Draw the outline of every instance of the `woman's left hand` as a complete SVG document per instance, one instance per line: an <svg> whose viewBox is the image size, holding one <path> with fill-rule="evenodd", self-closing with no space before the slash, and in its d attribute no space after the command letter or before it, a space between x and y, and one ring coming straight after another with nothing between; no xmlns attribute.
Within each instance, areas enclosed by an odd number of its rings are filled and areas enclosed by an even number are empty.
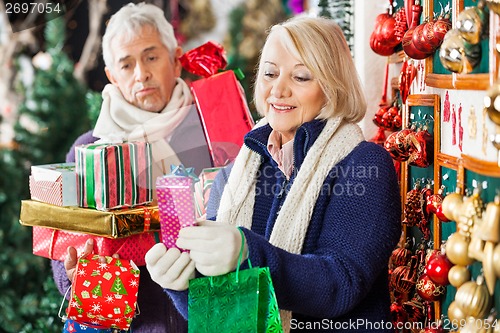
<svg viewBox="0 0 500 333"><path fill-rule="evenodd" d="M179 233L179 237L176 243L178 247L189 250L191 259L195 262L196 269L202 274L206 276L213 276L225 274L234 270L237 265L242 241L240 232L237 227L223 223L211 221L199 221L197 226L182 228ZM248 253L246 241L245 241L242 260L246 260Z"/></svg>

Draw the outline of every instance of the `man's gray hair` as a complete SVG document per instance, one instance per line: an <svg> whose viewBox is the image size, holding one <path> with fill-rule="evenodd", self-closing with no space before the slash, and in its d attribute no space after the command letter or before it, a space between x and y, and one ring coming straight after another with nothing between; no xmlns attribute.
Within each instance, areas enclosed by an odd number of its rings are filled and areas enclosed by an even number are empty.
<svg viewBox="0 0 500 333"><path fill-rule="evenodd" d="M111 49L111 41L119 36L126 36L126 38L133 38L143 26L150 26L158 32L161 40L164 45L170 52L172 59L174 59L176 49L178 45L172 25L166 19L163 10L156 6L151 4L141 3L137 4L129 3L116 12L110 19L103 37L102 44L103 58L106 66L112 71L114 61Z"/></svg>

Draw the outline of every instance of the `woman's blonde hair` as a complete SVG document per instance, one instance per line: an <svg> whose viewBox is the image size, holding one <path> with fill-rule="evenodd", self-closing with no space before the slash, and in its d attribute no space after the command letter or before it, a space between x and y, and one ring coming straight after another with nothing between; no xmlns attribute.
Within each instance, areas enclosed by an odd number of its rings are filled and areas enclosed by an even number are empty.
<svg viewBox="0 0 500 333"><path fill-rule="evenodd" d="M271 27L268 36L274 32L284 29L287 33L283 40L284 46L307 67L318 81L325 95L327 101L317 118L326 119L336 116L342 117L349 122L358 122L364 117L366 110L366 102L360 81L347 43L340 27L332 20L324 18L298 16ZM258 112L262 114L262 97L257 94L262 69L260 64L255 82L254 102Z"/></svg>

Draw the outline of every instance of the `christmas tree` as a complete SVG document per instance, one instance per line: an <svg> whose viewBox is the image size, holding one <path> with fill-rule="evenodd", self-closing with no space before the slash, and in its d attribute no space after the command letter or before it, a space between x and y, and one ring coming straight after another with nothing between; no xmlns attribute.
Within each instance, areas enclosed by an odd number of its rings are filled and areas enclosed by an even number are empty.
<svg viewBox="0 0 500 333"><path fill-rule="evenodd" d="M121 295L128 295L126 288L125 288L121 279L119 276L117 276L113 283L111 290L111 291Z"/></svg>
<svg viewBox="0 0 500 333"><path fill-rule="evenodd" d="M48 22L45 28L46 53L40 53L42 60L34 70L33 80L22 80L20 66L28 66L27 62L18 61L21 57L13 58L18 70L15 87L22 100L18 110L18 119L15 125L15 134L13 147L0 147L0 236L0 273L1 277L0 282L0 309L0 332L24 333L33 332L61 332L62 325L57 315L62 298L53 281L49 260L32 254L32 239L31 228L23 227L19 223L20 200L29 198L28 177L31 165L59 162L64 161L65 155L75 138L90 127L85 100L86 88L73 78L73 64L63 52L65 25L63 19L59 18Z"/></svg>

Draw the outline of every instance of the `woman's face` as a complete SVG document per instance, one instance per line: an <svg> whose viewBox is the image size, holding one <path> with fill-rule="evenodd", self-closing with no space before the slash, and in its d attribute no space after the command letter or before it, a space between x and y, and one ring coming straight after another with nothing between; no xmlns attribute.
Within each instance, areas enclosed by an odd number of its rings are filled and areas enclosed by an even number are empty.
<svg viewBox="0 0 500 333"><path fill-rule="evenodd" d="M281 41L288 34L283 28L271 33L262 51L259 73L257 78L256 93L256 98L260 101L263 108L263 112L272 128L280 133L282 137L282 143L286 143L293 138L298 127L304 123L313 120L320 112L322 107L325 103L325 96L318 82L301 60L296 58L289 52Z"/></svg>

